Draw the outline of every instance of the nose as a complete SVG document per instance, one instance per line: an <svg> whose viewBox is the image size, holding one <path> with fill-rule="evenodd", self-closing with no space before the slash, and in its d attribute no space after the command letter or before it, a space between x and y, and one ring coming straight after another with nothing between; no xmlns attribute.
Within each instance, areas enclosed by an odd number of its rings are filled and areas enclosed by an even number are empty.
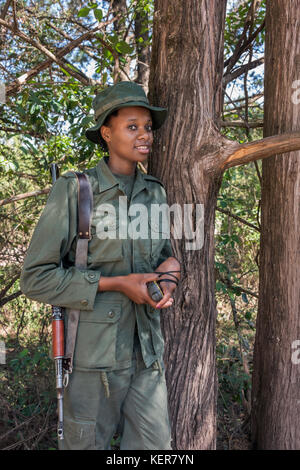
<svg viewBox="0 0 300 470"><path fill-rule="evenodd" d="M151 132L147 131L144 127L141 127L139 130L137 138L140 141L151 141L152 137L152 130Z"/></svg>

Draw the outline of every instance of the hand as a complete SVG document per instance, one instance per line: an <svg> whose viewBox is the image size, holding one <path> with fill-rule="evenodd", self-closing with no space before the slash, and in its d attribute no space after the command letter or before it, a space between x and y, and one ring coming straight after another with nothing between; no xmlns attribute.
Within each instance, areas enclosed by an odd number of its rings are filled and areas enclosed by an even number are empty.
<svg viewBox="0 0 300 470"><path fill-rule="evenodd" d="M173 302L174 300L172 296L172 292L168 285L168 284L172 284L170 283L159 283L160 288L162 291L164 295L162 299L156 304L156 308L162 309L163 308L167 308L173 305Z"/></svg>
<svg viewBox="0 0 300 470"><path fill-rule="evenodd" d="M134 273L126 276L122 276L121 284L119 290L134 302L138 304L149 304L151 307L156 308L157 303L150 298L147 287L147 283L152 281L156 281L159 279L159 275L154 273Z"/></svg>
<svg viewBox="0 0 300 470"><path fill-rule="evenodd" d="M175 283L171 282L160 282L159 285L164 294L164 296L159 302L156 306L156 308L166 308L172 305L174 300L172 297L172 293L177 287ZM180 265L176 258L170 257L162 263L155 270L159 272L172 271L180 271ZM179 281L180 277L180 272L174 272L171 277L169 274L159 276L159 280L167 279L171 279L175 281L173 274Z"/></svg>

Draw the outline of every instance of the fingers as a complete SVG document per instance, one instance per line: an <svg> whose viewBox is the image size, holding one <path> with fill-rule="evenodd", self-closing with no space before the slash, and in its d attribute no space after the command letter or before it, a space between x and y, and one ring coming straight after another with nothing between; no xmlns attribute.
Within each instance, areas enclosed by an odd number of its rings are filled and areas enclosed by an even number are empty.
<svg viewBox="0 0 300 470"><path fill-rule="evenodd" d="M170 299L162 306L159 308L162 309L167 308L172 306L173 304L173 298Z"/></svg>
<svg viewBox="0 0 300 470"><path fill-rule="evenodd" d="M156 308L166 308L172 305L173 303L173 298L171 297L171 293L167 292L161 300L156 304Z"/></svg>
<svg viewBox="0 0 300 470"><path fill-rule="evenodd" d="M157 280L159 278L159 274L155 273L146 273L145 275L144 273L144 278L145 282L149 282Z"/></svg>
<svg viewBox="0 0 300 470"><path fill-rule="evenodd" d="M172 296L172 293L171 293L174 289L169 290L169 286L166 287L162 289L164 295L162 299L157 303L151 299L151 298L146 287L145 294L147 298L145 299L148 304L152 307L156 309L159 308L167 308L173 305L174 298L173 300ZM151 273L145 273L143 276L143 285L145 282L145 285L149 282L158 280L160 276L156 273L155 272Z"/></svg>

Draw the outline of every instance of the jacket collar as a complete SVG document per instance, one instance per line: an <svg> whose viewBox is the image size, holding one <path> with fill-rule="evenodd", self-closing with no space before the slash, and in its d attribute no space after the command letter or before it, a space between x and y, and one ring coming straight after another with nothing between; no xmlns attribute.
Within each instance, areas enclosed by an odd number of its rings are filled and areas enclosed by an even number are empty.
<svg viewBox="0 0 300 470"><path fill-rule="evenodd" d="M109 167L107 163L108 161L108 157L103 157L96 166L96 170L98 179L99 187L99 191L100 193L107 190L112 188L115 186L119 186L119 182L114 176ZM133 189L132 196L133 198L137 194L144 189L150 190L147 184L147 182L144 178L148 175L144 175L137 167L136 172L136 176Z"/></svg>

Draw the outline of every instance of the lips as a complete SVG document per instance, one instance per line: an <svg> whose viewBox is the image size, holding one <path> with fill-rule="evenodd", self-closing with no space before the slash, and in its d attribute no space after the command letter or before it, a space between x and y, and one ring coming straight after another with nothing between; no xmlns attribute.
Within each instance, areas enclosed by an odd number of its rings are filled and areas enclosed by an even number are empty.
<svg viewBox="0 0 300 470"><path fill-rule="evenodd" d="M134 147L141 153L145 154L150 152L150 145L141 145Z"/></svg>

